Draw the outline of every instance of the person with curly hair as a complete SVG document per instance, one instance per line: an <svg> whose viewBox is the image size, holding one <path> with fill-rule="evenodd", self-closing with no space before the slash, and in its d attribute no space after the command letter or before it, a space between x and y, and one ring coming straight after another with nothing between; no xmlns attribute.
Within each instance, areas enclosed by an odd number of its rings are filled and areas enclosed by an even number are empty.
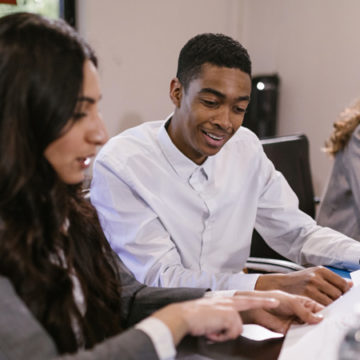
<svg viewBox="0 0 360 360"><path fill-rule="evenodd" d="M360 99L357 99L352 105L348 107L339 115L339 119L334 124L334 130L326 144L324 150L335 159L332 170L323 198L321 202L317 219L320 225L327 226L345 234L346 235L360 241Z"/></svg>

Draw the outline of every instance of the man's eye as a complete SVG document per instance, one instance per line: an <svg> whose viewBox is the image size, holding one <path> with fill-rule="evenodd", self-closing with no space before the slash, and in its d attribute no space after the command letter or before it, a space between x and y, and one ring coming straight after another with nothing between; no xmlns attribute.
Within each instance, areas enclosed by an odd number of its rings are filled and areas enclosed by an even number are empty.
<svg viewBox="0 0 360 360"><path fill-rule="evenodd" d="M235 106L234 108L234 112L240 114L242 114L246 112L246 109L241 107Z"/></svg>
<svg viewBox="0 0 360 360"><path fill-rule="evenodd" d="M202 99L202 103L207 106L210 107L215 107L219 104L215 101L210 100Z"/></svg>

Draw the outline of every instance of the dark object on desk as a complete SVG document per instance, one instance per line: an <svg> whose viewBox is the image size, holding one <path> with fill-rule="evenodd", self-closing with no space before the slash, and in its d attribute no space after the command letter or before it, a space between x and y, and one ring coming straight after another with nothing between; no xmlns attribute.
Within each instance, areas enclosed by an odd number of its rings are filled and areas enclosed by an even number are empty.
<svg viewBox="0 0 360 360"><path fill-rule="evenodd" d="M273 163L276 169L282 173L297 196L299 200L299 208L312 217L315 218L315 205L317 201L314 197L309 157L309 143L305 134L294 135L269 138L261 140L265 152L268 157ZM252 241L250 256L255 257L281 259L287 259L270 248L258 233L254 230Z"/></svg>
<svg viewBox="0 0 360 360"><path fill-rule="evenodd" d="M297 264L290 261L280 259L276 259L272 258L271 259L256 257L249 257L246 262L245 267L247 273L288 273L305 269L303 266Z"/></svg>
<svg viewBox="0 0 360 360"><path fill-rule="evenodd" d="M275 136L277 123L277 109L280 80L278 74L272 74L270 75L263 75L253 76L252 81L252 89L251 100L247 109L244 120L244 126L250 129L257 134L259 138L262 138L271 136Z"/></svg>
<svg viewBox="0 0 360 360"><path fill-rule="evenodd" d="M191 359L191 355L199 355L194 359L207 359L230 360L236 359L249 360L274 360L278 359L280 353L284 338L277 338L258 341L252 340L241 336L234 340L218 343L210 343L204 338L197 338L188 336L183 339L178 348L178 354L177 359Z"/></svg>

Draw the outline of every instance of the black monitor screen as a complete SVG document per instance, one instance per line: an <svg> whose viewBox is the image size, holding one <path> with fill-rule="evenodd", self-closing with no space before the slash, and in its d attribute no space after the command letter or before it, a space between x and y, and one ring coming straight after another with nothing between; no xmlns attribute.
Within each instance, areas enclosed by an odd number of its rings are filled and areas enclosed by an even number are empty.
<svg viewBox="0 0 360 360"><path fill-rule="evenodd" d="M11 13L18 12L31 12L38 13L51 18L62 18L66 20L69 24L75 27L76 25L75 18L75 0L0 0L0 17Z"/></svg>

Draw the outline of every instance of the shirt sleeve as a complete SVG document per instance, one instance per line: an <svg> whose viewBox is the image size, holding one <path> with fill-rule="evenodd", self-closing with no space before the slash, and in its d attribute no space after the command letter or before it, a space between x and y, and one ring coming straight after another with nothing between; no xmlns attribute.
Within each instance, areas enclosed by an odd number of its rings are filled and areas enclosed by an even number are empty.
<svg viewBox="0 0 360 360"><path fill-rule="evenodd" d="M281 173L276 171L270 160L263 154L263 163L262 168L266 178L263 192L260 196L255 226L257 230L271 248L295 262L306 266L313 265L330 265L342 268L353 269L359 269L360 251L360 244L356 241L330 228L318 226L314 220L298 208L298 200L295 194Z"/></svg>
<svg viewBox="0 0 360 360"><path fill-rule="evenodd" d="M175 347L173 341L172 335L169 329L162 321L154 317L150 317L143 320L135 326L135 328L143 331L149 336L152 341L160 360L171 360L175 358L176 352Z"/></svg>

